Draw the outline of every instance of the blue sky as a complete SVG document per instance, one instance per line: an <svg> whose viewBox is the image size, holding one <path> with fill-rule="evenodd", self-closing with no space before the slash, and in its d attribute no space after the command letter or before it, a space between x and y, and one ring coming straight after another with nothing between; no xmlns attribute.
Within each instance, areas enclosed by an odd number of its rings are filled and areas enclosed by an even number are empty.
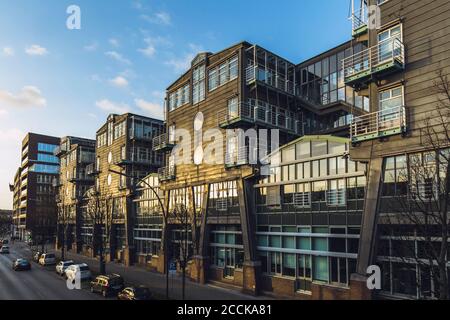
<svg viewBox="0 0 450 320"><path fill-rule="evenodd" d="M11 208L13 200L8 188L20 161L20 143L27 131L58 136L70 135L92 138L109 113L133 112L149 116L161 117L165 88L184 72L194 55L200 51L217 51L243 40L258 44L296 63L300 62L348 40L350 36L350 24L348 20L349 0L225 0L153 0L39 0L0 0L0 148L2 152L0 171L0 208ZM81 30L66 29L67 7L76 3L81 9Z"/></svg>

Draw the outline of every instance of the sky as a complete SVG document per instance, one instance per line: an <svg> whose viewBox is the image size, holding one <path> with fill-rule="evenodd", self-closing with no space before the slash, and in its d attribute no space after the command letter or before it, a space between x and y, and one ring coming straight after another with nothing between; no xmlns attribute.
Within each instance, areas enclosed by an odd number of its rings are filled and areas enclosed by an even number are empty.
<svg viewBox="0 0 450 320"><path fill-rule="evenodd" d="M297 64L350 39L351 26L348 17L350 0L225 0L94 0L0 0L0 208L12 209L12 195L8 188L20 163L20 144L27 132L58 136L76 136L95 139L95 132L104 122L108 114L130 112L162 119L165 89L183 73L197 53L203 51L216 52L244 40L257 44ZM69 16L66 10L71 5L78 5L81 13L81 29L69 30L65 24Z"/></svg>

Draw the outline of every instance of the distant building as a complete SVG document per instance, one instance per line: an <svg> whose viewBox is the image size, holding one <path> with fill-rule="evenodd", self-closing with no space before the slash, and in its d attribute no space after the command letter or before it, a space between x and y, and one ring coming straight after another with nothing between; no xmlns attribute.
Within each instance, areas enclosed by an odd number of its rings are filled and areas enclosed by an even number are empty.
<svg viewBox="0 0 450 320"><path fill-rule="evenodd" d="M60 138L32 133L28 133L22 142L21 155L21 165L17 171L14 178L14 185L10 187L13 192L13 212L14 234L22 240L27 241L31 240L36 243L40 244L51 241L54 241L56 233L56 201L54 189L52 184L54 179L59 176L59 160L54 154L55 149L60 145Z"/></svg>

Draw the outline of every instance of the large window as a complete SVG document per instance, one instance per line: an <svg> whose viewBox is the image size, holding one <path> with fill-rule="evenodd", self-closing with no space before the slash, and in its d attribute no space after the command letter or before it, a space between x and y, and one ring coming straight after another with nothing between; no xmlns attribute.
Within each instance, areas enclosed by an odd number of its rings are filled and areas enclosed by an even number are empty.
<svg viewBox="0 0 450 320"><path fill-rule="evenodd" d="M193 70L193 104L197 104L205 99L205 65L200 65Z"/></svg>
<svg viewBox="0 0 450 320"><path fill-rule="evenodd" d="M46 154L38 153L37 158L38 158L37 160L42 162L53 163L59 163L59 161L58 157L52 155Z"/></svg>
<svg viewBox="0 0 450 320"><path fill-rule="evenodd" d="M44 143L38 143L38 151L46 152L51 153L55 152L54 151L58 146L56 145Z"/></svg>
<svg viewBox="0 0 450 320"><path fill-rule="evenodd" d="M190 86L189 84L185 84L185 85L179 88L175 91L169 94L169 111L173 111L177 108L189 103L190 101Z"/></svg>
<svg viewBox="0 0 450 320"><path fill-rule="evenodd" d="M238 74L238 57L234 55L234 57L224 62L218 66L209 70L208 81L209 91L212 91L218 87L228 82L237 78Z"/></svg>

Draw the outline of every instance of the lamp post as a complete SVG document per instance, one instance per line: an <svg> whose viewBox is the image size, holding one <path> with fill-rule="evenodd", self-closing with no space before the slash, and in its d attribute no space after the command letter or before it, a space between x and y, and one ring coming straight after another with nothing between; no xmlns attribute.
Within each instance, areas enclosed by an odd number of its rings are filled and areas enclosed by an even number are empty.
<svg viewBox="0 0 450 320"><path fill-rule="evenodd" d="M167 222L168 218L167 215L167 211L164 206L164 204L154 187L149 184L148 182L143 179L140 179L134 180L136 178L126 174L109 168L108 171L112 173L132 179L136 182L133 185L133 190L135 190L139 182L143 183L153 192L157 199L161 207L163 213L164 225L167 229ZM169 300L169 270L168 255L167 248L168 250L167 241L167 233L164 237L163 247L164 253L164 260L166 280L166 299Z"/></svg>

